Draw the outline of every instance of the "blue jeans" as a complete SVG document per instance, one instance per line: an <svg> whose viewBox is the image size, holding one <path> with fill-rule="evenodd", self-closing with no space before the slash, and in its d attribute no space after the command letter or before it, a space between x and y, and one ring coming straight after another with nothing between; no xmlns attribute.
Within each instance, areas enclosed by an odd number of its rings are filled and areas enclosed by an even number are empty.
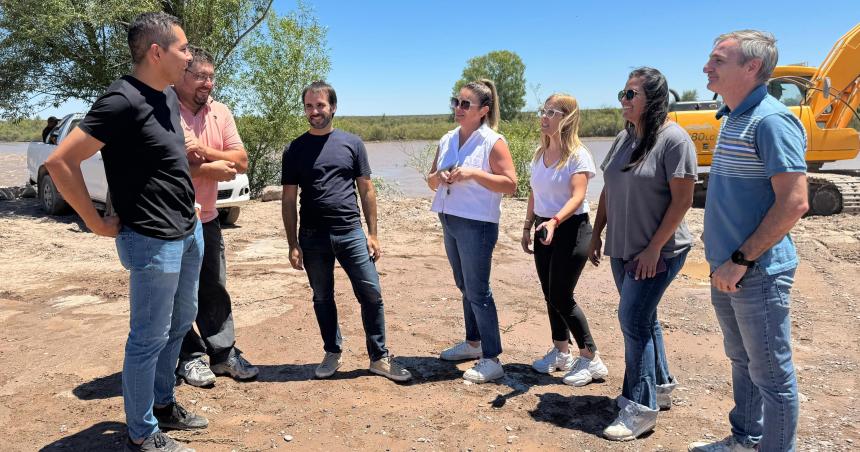
<svg viewBox="0 0 860 452"><path fill-rule="evenodd" d="M799 408L797 381L793 365L790 338L790 293L796 268L773 275L767 275L756 265L748 270L740 282L742 288L734 294L723 293L711 287L712 302L724 336L724 349L731 362L733 390L735 406L729 414L732 433L738 442L750 447L758 443L760 451L795 451Z"/></svg>
<svg viewBox="0 0 860 452"><path fill-rule="evenodd" d="M175 371L182 339L193 323L197 310L197 291L203 252L203 240L201 224L197 220L193 232L184 238L175 240L162 240L142 235L124 226L116 238L116 246L121 263L130 273L130 329L126 345L122 375L122 390L129 437L135 440L144 439L159 430L152 411L153 405L163 406L174 402Z"/></svg>
<svg viewBox="0 0 860 452"><path fill-rule="evenodd" d="M342 339L338 323L337 312L334 296L334 264L336 259L349 277L355 296L360 304L362 321L365 332L367 350L371 361L375 361L389 355L385 343L385 331L384 308L378 273L367 248L367 238L360 227L346 231L332 231L325 229L311 229L302 227L299 232L299 245L302 249L304 266L313 292L314 309L326 352L341 353Z"/></svg>
<svg viewBox="0 0 860 452"><path fill-rule="evenodd" d="M665 260L667 269L652 278L637 280L623 269L626 262L620 258L611 258L611 266L615 282L620 294L620 301L618 314L625 345L625 373L623 382L622 395L631 401L650 410L657 410L656 395L656 386L672 383L673 378L669 372L661 325L657 318L657 308L665 291L683 266L689 249L679 255Z"/></svg>
<svg viewBox="0 0 860 452"><path fill-rule="evenodd" d="M482 345L483 357L489 359L496 358L502 351L497 311L489 284L493 249L497 241L499 228L497 223L478 221L446 214L439 214L443 230L446 253L453 272L455 283L462 295L466 337L467 341L480 341Z"/></svg>

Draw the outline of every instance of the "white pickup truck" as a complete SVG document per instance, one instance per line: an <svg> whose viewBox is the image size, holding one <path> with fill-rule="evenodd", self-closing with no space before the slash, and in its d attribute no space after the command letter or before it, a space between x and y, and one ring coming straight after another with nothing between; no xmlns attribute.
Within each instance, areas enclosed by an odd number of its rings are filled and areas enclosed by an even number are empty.
<svg viewBox="0 0 860 452"><path fill-rule="evenodd" d="M74 129L83 118L83 114L78 113L65 116L57 126L53 129L44 142L30 142L27 153L27 162L30 184L36 185L39 200L45 211L52 215L62 214L69 211L69 207L58 191L44 165L45 160L55 150L57 145ZM249 181L245 174L238 174L232 181L219 182L216 205L222 224L234 224L238 219L241 206L250 200ZM109 193L102 158L100 151L81 163L81 168L88 191L96 208L105 212L109 203Z"/></svg>

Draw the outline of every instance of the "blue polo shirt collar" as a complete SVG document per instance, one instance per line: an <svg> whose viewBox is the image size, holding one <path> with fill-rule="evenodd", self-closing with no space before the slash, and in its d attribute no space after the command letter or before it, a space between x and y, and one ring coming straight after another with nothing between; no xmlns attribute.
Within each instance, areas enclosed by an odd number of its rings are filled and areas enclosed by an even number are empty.
<svg viewBox="0 0 860 452"><path fill-rule="evenodd" d="M760 85L752 91L748 95L738 106L735 110L730 110L727 105L723 105L716 113L716 118L719 119L723 116L728 114L731 117L735 117L743 114L753 107L759 104L764 99L767 94L767 90L765 85Z"/></svg>

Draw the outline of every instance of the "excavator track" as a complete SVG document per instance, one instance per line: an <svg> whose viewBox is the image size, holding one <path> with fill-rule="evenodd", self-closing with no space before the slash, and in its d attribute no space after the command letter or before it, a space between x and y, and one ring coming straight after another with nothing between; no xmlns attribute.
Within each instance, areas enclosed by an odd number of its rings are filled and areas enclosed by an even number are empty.
<svg viewBox="0 0 860 452"><path fill-rule="evenodd" d="M824 216L842 213L848 213L855 214L860 213L860 176L834 173L822 173L816 172L807 174L809 185L810 214Z"/></svg>

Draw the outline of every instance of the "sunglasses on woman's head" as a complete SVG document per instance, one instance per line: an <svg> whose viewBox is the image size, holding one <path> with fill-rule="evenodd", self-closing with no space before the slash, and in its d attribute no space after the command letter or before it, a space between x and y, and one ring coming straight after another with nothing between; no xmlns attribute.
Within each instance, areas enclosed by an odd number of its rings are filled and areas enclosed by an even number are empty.
<svg viewBox="0 0 860 452"><path fill-rule="evenodd" d="M623 90L619 91L618 95L618 99L620 102L623 98L629 101L633 99L639 92L635 90L631 89L626 89L628 90Z"/></svg>
<svg viewBox="0 0 860 452"><path fill-rule="evenodd" d="M471 101L466 99L459 99L453 96L450 101L450 107L453 109L460 108L464 110L470 109L473 105ZM474 105L479 108L480 108L480 105Z"/></svg>

